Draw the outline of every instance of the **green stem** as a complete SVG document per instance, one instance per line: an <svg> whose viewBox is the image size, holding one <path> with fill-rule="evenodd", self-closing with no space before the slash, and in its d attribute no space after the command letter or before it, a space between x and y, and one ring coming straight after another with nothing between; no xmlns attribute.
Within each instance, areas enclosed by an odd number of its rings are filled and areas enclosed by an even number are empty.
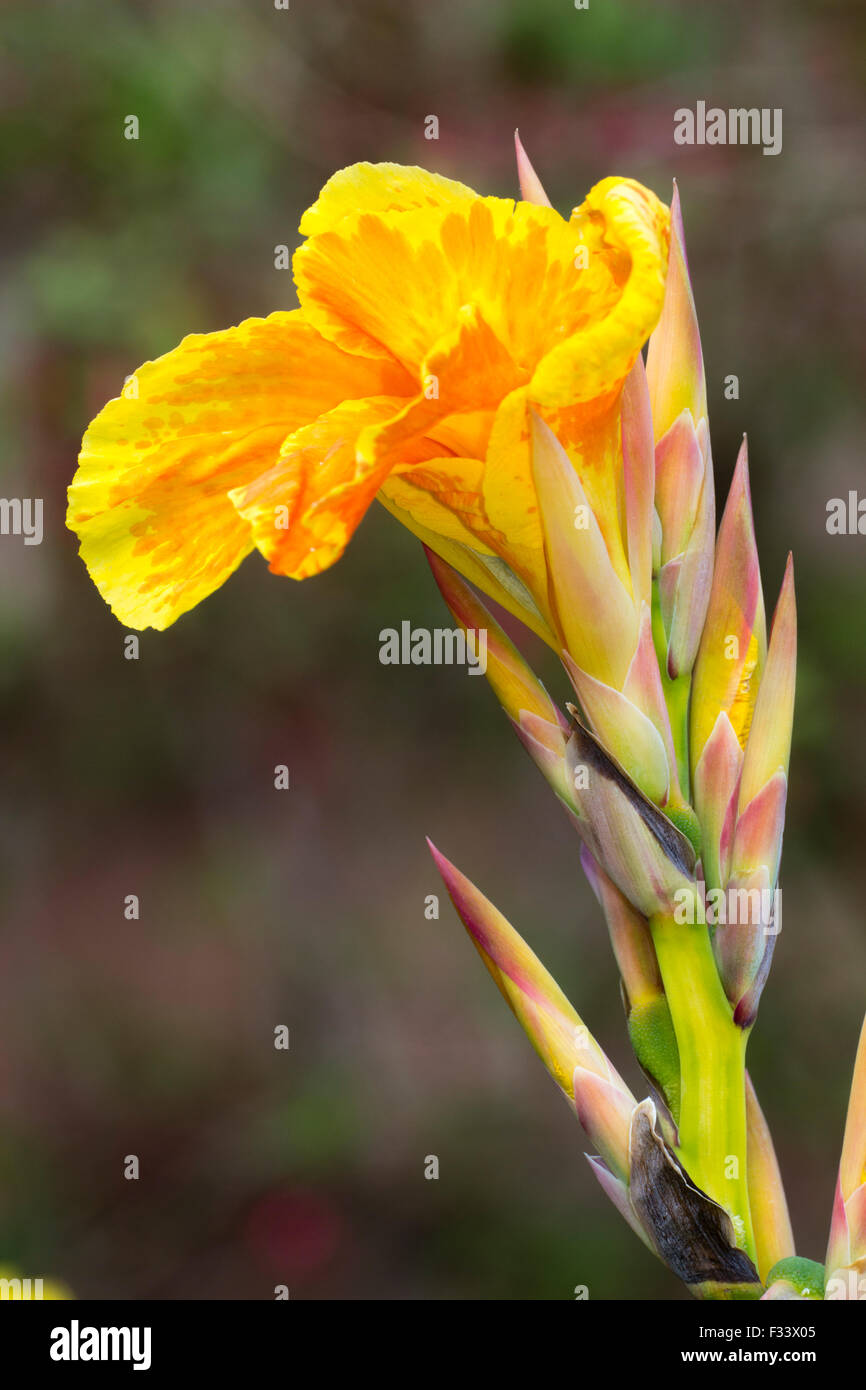
<svg viewBox="0 0 866 1390"><path fill-rule="evenodd" d="M746 1033L734 1023L732 1009L722 988L706 926L681 924L666 916L652 917L650 925L679 1050L681 1078L678 1157L694 1183L731 1214L738 1244L755 1263L756 1255L748 1193L745 1070Z"/></svg>
<svg viewBox="0 0 866 1390"><path fill-rule="evenodd" d="M654 581L652 596L652 631L677 762L677 770L680 789L685 802L689 802L690 792L689 739L689 707L691 688L691 671L671 680L667 673L667 639L661 612L658 581Z"/></svg>
<svg viewBox="0 0 866 1390"><path fill-rule="evenodd" d="M677 761L677 768L680 787L684 800L688 802L690 794L689 739L689 711L691 688L691 672L671 680L664 672L662 683L670 721Z"/></svg>

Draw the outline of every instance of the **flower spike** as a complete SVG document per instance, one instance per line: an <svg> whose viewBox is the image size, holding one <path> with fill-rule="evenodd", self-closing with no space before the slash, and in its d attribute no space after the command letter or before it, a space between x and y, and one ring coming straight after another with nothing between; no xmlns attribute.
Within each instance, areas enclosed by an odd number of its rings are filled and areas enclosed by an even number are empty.
<svg viewBox="0 0 866 1390"><path fill-rule="evenodd" d="M639 1102L539 959L488 899L431 845L441 876L480 957L598 1152L586 1155L598 1182L635 1232L699 1298L866 1297L866 1026L858 1049L825 1270L796 1256L774 1148L744 1064L746 1047L781 925L777 885L786 807L796 664L796 610L789 558L768 642L744 441L718 531L705 373L676 185L670 210L634 179L602 178L566 220L552 205L515 131L519 199L490 197L427 170L364 162L336 172L303 217L293 267L299 307L213 334L195 334L136 372L86 431L66 516L95 585L125 626L164 628L217 589L254 550L279 574L305 580L337 562L375 499L422 543L441 594L518 736L580 833L582 867L603 911L618 968L631 1048L654 1094ZM481 596L516 617L559 657L575 693L570 723Z"/></svg>

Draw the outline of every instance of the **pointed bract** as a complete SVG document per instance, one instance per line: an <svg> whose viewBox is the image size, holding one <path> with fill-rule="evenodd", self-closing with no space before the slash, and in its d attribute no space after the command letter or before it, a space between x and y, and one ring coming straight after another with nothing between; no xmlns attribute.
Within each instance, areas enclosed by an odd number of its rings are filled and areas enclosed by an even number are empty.
<svg viewBox="0 0 866 1390"><path fill-rule="evenodd" d="M658 1254L650 1239L640 1223L630 1201L627 1184L615 1176L599 1156L585 1155L602 1189L635 1233L653 1254Z"/></svg>
<svg viewBox="0 0 866 1390"><path fill-rule="evenodd" d="M582 709L594 732L607 750L650 800L661 806L667 801L670 783L670 773L667 752L656 727L625 695L587 674L574 663L566 652L563 658Z"/></svg>
<svg viewBox="0 0 866 1390"><path fill-rule="evenodd" d="M566 757L574 802L580 818L581 835L599 864L637 910L648 918L658 913L672 914L677 892L691 891L696 856L688 840L654 804L650 802L614 763L590 733L577 722L567 746Z"/></svg>
<svg viewBox="0 0 866 1390"><path fill-rule="evenodd" d="M622 1178L627 1172L628 1118L637 1102L554 980L511 925L486 897L427 840L452 901L484 963L554 1080L577 1111L586 1131L613 1172Z"/></svg>
<svg viewBox="0 0 866 1390"><path fill-rule="evenodd" d="M715 529L715 498L711 453L706 421L701 419L696 428L690 411L684 410L658 444L655 453L655 503L662 531L659 582L662 615L668 642L667 672L671 679L692 671L705 621L713 577Z"/></svg>
<svg viewBox="0 0 866 1390"><path fill-rule="evenodd" d="M747 1155L749 1197L759 1273L763 1281L776 1263L795 1254L795 1246L784 1188L770 1132L750 1077L747 1071L746 1077Z"/></svg>
<svg viewBox="0 0 866 1390"><path fill-rule="evenodd" d="M730 875L735 878L740 878L762 869L767 873L769 887L775 886L781 853L787 795L787 778L780 768L751 800L736 822L730 860Z"/></svg>
<svg viewBox="0 0 866 1390"><path fill-rule="evenodd" d="M563 729L568 730L568 722L555 706L541 683L494 617L461 576L446 562L425 546L425 553L440 591L454 618L464 631L486 633L487 678L505 711L512 720L518 720L524 710L548 721L561 723Z"/></svg>
<svg viewBox="0 0 866 1390"><path fill-rule="evenodd" d="M633 601L614 570L597 521L570 460L554 434L535 412L531 412L532 464L544 537L552 602L557 614L564 644L576 664L597 679L620 689L637 643L638 623Z"/></svg>
<svg viewBox="0 0 866 1390"><path fill-rule="evenodd" d="M662 527L661 562L663 566L684 552L694 528L705 475L705 464L691 411L686 409L676 418L668 431L659 441L655 449L655 505Z"/></svg>
<svg viewBox="0 0 866 1390"><path fill-rule="evenodd" d="M792 558L789 554L784 578L772 625L766 663L759 686L746 749L739 798L740 815L779 770L786 777L788 771L793 720L796 673L797 639L793 568Z"/></svg>
<svg viewBox="0 0 866 1390"><path fill-rule="evenodd" d="M736 1006L753 984L763 960L768 932L772 927L769 875L763 867L750 874L729 880L726 895L725 920L716 927L713 938L713 949L723 987L732 1005Z"/></svg>
<svg viewBox="0 0 866 1390"><path fill-rule="evenodd" d="M840 1180L843 1197L847 1201L856 1189L866 1182L866 1019L864 1019L856 1056L845 1129L840 1166ZM866 1250L857 1253L866 1254Z"/></svg>
<svg viewBox="0 0 866 1390"><path fill-rule="evenodd" d="M537 766L556 794L565 804L568 810L575 810L565 757L567 737L559 725L523 710L517 720L511 720L515 731Z"/></svg>
<svg viewBox="0 0 866 1390"><path fill-rule="evenodd" d="M677 806L682 806L683 800L678 774L678 766L671 727L670 716L664 692L653 636L651 610L647 604L643 604L640 613L638 643L626 676L623 692L652 722L662 740L667 756L670 784L668 801Z"/></svg>
<svg viewBox="0 0 866 1390"><path fill-rule="evenodd" d="M527 155L517 130L514 131L515 149L521 197L524 201L538 205L551 206L549 199Z"/></svg>
<svg viewBox="0 0 866 1390"><path fill-rule="evenodd" d="M702 859L707 889L721 889L727 884L736 814L738 789L743 760L743 752L727 714L721 712L698 760L693 779L695 809L700 820L702 835Z"/></svg>
<svg viewBox="0 0 866 1390"><path fill-rule="evenodd" d="M604 912L611 938L611 942L630 1006L653 999L663 992L662 985L649 926L645 918L635 910L602 869L585 844L581 849L581 863L595 895Z"/></svg>
<svg viewBox="0 0 866 1390"><path fill-rule="evenodd" d="M615 1073L613 1080L583 1066L576 1066L573 1077L573 1092L575 1109L578 1119L611 1170L622 1180L627 1176L626 1158L631 1117L637 1102L620 1078Z"/></svg>
<svg viewBox="0 0 866 1390"><path fill-rule="evenodd" d="M643 603L652 603L652 530L655 484L654 480L655 468L651 410L643 358L638 353L634 366L626 379L621 396L623 473L628 559L635 604L638 611Z"/></svg>
<svg viewBox="0 0 866 1390"><path fill-rule="evenodd" d="M656 440L660 439L683 409L689 409L696 421L707 415L705 377L699 332L686 255L682 217L678 190L675 183L671 205L671 236L664 304L660 320L649 341L647 371Z"/></svg>
<svg viewBox="0 0 866 1390"><path fill-rule="evenodd" d="M757 692L766 657L766 626L748 480L747 449L743 441L718 536L713 579L705 625L693 673L690 722L691 761L693 771L721 711L726 712L742 747L746 746Z"/></svg>

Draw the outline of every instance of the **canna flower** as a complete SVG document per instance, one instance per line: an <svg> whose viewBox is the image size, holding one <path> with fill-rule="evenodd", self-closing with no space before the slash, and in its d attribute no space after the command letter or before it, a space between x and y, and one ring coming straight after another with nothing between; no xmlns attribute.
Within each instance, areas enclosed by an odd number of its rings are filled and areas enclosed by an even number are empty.
<svg viewBox="0 0 866 1390"><path fill-rule="evenodd" d="M165 356L143 365L91 424L84 439L66 516L92 578L118 618L127 626L164 628L220 586L254 548L265 556L273 572L302 580L336 562L375 497L430 547L551 642L551 602L528 442L530 410L552 425L593 508L620 585L631 584L620 514L620 400L622 387L662 309L669 229L669 212L647 189L629 179L606 178L567 219L538 199L524 155L520 173L534 201L480 196L464 185L415 167L358 164L333 175L300 223L305 238L292 265L300 307L215 333L191 335Z"/></svg>
<svg viewBox="0 0 866 1390"><path fill-rule="evenodd" d="M432 852L456 908L482 960L598 1151L587 1157L602 1187L638 1235L701 1298L810 1297L822 1280L798 1264L772 1140L745 1067L745 1049L780 924L775 905L786 803L796 664L796 611L789 558L768 642L744 443L718 532L703 359L677 189L670 210L631 179L604 179L566 220L552 207L518 139L519 202L487 197L424 170L363 163L336 173L300 222L305 239L293 261L300 308L190 339L137 372L86 432L67 515L95 584L124 624L163 628L218 587L254 548L282 575L305 579L337 561L375 498L421 540L441 593L462 631L486 634L486 676L507 717L581 836L581 864L604 914L620 975L630 1043L653 1095L638 1101L534 953L495 907L437 849ZM865 1260L862 1122L849 1116L827 1270L859 1268ZM575 700L560 708L478 594L518 617L558 654ZM678 918L678 905L706 901L710 892L761 907L749 918Z"/></svg>

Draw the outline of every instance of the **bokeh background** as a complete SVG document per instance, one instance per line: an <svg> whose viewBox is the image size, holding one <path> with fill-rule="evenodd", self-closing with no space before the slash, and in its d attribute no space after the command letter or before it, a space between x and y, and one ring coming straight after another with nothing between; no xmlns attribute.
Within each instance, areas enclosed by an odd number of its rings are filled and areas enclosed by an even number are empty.
<svg viewBox="0 0 866 1390"><path fill-rule="evenodd" d="M858 2L595 0L581 13L567 0L294 0L285 12L265 0L27 0L0 8L0 161L3 205L1 494L45 498L45 539L40 548L0 539L0 896L0 1262L65 1280L79 1297L270 1298L278 1282L302 1299L567 1299L584 1283L593 1298L678 1298L683 1294L603 1200L583 1158L582 1135L506 1010L443 896L440 921L425 920L424 896L441 891L423 843L427 832L490 894L539 951L619 1066L633 1079L611 954L568 827L483 683L456 669L382 667L377 659L380 627L446 621L418 545L377 507L337 567L303 586L272 577L254 556L223 590L164 634L144 633L139 661L124 660L122 631L88 580L64 523L64 498L84 424L143 359L167 351L188 331L209 331L295 302L290 272L274 269L274 246L297 244L297 220L333 169L362 158L425 164L491 193L516 193L511 137L517 125L554 202L566 211L611 171L639 177L666 198L678 177L706 358L718 486L726 489L741 433L748 429L767 602L773 604L789 545L796 553L801 624L800 685L784 869L785 927L751 1047L751 1066L777 1140L802 1252L822 1259L856 1035L866 998L864 655L866 538L826 535L826 499L864 485L866 11ZM673 111L696 102L783 108L784 152L674 146ZM273 790L275 764L291 767L291 791ZM140 921L123 919L128 893L140 895ZM122 138L126 115L139 116L140 140ZM276 1025L290 1027L290 1050L273 1049ZM439 1156L440 1180L424 1180L425 1156ZM739 375L739 401L722 396L727 374ZM137 1183L122 1176L127 1154L141 1160ZM439 141L424 140L426 115L439 116Z"/></svg>

